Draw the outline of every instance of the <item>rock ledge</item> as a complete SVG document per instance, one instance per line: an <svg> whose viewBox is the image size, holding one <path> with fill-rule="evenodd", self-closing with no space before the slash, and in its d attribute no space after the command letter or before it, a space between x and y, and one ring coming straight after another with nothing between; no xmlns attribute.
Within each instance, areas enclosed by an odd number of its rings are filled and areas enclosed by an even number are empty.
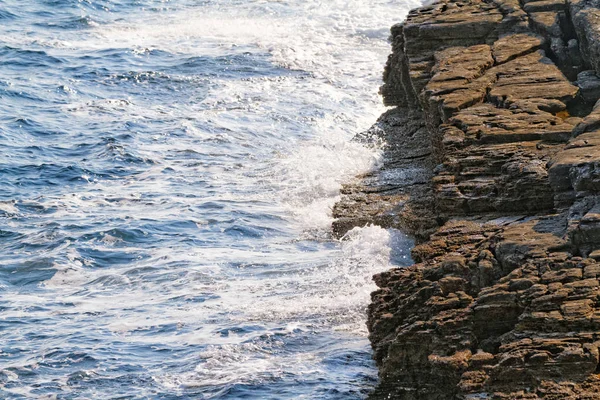
<svg viewBox="0 0 600 400"><path fill-rule="evenodd" d="M395 107L383 115L366 137L386 140L384 166L343 189L343 198L334 208L334 232L341 236L350 228L371 223L402 229L415 237L419 243L412 252L415 265L374 276L379 289L372 294L368 324L381 381L372 399L600 399L600 103L600 1L596 0L445 0L411 12L404 23L392 27L392 51L387 64L381 91L386 105Z"/></svg>

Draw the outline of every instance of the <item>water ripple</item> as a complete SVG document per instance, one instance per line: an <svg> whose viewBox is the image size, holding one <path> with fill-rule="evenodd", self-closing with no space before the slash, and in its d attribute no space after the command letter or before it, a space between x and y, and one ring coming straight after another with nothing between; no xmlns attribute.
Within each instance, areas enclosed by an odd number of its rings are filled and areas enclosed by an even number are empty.
<svg viewBox="0 0 600 400"><path fill-rule="evenodd" d="M3 0L0 9L0 337L0 399L190 399L365 399L377 376L366 336L364 311L373 287L371 276L378 271L409 263L410 240L400 233L373 227L356 228L343 243L330 238L331 211L342 183L379 163L378 149L367 149L350 139L369 126L382 111L376 91L388 49L386 29L413 5L387 0L345 0L288 2L251 0L157 2L153 0L41 0L31 1Z"/></svg>

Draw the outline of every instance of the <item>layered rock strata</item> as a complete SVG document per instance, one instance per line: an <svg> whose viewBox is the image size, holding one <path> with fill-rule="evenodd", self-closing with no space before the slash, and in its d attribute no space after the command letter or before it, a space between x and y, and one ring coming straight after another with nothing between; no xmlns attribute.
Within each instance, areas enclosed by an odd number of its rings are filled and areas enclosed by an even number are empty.
<svg viewBox="0 0 600 400"><path fill-rule="evenodd" d="M334 230L339 236L352 227L372 223L404 230L417 238L419 244L411 251L416 264L374 276L379 289L372 295L368 323L375 358L380 370L380 383L372 399L600 399L600 102L600 2L585 0L489 0L443 1L411 12L405 22L392 28L393 51L387 63L381 92L387 105L396 107L385 113L367 136L386 140L384 167L345 187L343 200L336 205Z"/></svg>

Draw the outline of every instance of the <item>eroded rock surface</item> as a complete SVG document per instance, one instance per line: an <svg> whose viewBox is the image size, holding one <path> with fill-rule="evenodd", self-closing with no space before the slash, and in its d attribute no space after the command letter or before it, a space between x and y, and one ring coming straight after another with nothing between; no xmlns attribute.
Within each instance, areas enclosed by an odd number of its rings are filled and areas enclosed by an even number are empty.
<svg viewBox="0 0 600 400"><path fill-rule="evenodd" d="M341 235L352 227L372 223L399 228L415 236L420 243L412 251L415 266L399 268L374 276L379 289L372 296L368 324L375 357L380 370L380 383L372 399L600 399L600 103L600 3L596 0L523 0L460 1L446 0L411 12L404 23L392 27L392 54L387 63L381 92L387 105L397 107L385 113L369 134L387 141L384 166L344 189L344 198L334 209L336 234Z"/></svg>

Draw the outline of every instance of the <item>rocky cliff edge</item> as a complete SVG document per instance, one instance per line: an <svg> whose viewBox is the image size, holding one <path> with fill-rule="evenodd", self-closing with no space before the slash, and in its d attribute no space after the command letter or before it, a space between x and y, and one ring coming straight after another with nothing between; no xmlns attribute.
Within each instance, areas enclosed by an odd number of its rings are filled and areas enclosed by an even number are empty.
<svg viewBox="0 0 600 400"><path fill-rule="evenodd" d="M334 230L339 236L352 227L372 223L404 230L419 241L411 253L416 264L374 276L379 289L373 293L367 322L381 381L372 399L600 399L600 101L600 1L596 0L444 0L411 12L404 23L392 27L393 50L386 67L381 92L387 105L396 107L385 113L364 138L385 138L385 165L344 188L342 200L334 208Z"/></svg>

